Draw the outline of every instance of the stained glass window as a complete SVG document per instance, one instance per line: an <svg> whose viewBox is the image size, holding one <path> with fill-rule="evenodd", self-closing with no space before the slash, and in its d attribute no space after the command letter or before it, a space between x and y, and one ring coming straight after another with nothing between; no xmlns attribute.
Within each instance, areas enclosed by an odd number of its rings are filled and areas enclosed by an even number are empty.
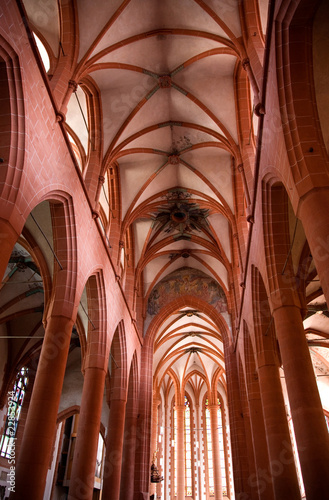
<svg viewBox="0 0 329 500"><path fill-rule="evenodd" d="M11 450L15 448L15 440L18 424L28 381L28 369L23 367L17 375L12 392L8 392L8 408L4 431L1 440L0 448L2 457L11 458Z"/></svg>

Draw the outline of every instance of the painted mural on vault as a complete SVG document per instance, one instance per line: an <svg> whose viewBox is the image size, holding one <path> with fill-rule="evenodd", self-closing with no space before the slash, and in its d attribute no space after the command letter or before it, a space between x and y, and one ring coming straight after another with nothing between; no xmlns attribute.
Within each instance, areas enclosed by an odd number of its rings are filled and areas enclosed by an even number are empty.
<svg viewBox="0 0 329 500"><path fill-rule="evenodd" d="M147 311L149 315L154 316L159 312L161 308L174 299L186 294L199 298L212 305L218 312L223 313L227 312L227 303L224 291L216 281L200 271L186 267L178 270L172 273L158 283L151 293L148 300L148 306Z"/></svg>

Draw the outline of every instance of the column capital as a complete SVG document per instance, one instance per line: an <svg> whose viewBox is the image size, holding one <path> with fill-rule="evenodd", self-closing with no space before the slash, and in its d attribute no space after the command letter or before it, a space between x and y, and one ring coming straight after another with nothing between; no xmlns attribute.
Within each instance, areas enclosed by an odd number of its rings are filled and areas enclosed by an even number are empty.
<svg viewBox="0 0 329 500"><path fill-rule="evenodd" d="M302 308L301 308L300 304L298 304L294 303L293 298L290 303L286 303L286 304L281 301L280 303L275 303L274 306L272 302L272 316L273 316L280 311L284 309L290 309L291 307L301 312ZM303 320L302 316L301 314L301 317Z"/></svg>
<svg viewBox="0 0 329 500"><path fill-rule="evenodd" d="M246 71L249 66L250 66L250 62L249 58L245 57L247 58L244 58L241 62L243 69Z"/></svg>
<svg viewBox="0 0 329 500"><path fill-rule="evenodd" d="M88 358L86 364L85 363L83 367L83 371L84 375L88 370L99 370L104 372L107 373L107 369L104 365L104 363L95 363L92 358Z"/></svg>
<svg viewBox="0 0 329 500"><path fill-rule="evenodd" d="M76 92L78 87L78 83L75 81L71 79L70 81L69 79L68 85L69 89L73 92Z"/></svg>
<svg viewBox="0 0 329 500"><path fill-rule="evenodd" d="M288 307L293 306L301 309L301 302L298 294L296 290L296 286L295 277L291 276L279 275L277 273L277 278L278 284L275 289L270 290L270 306L272 312L277 309L283 307Z"/></svg>

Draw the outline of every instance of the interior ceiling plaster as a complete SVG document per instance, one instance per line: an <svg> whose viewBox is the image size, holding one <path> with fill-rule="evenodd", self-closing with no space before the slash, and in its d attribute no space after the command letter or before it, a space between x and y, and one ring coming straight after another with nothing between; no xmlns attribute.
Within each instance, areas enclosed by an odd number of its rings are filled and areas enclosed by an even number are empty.
<svg viewBox="0 0 329 500"><path fill-rule="evenodd" d="M101 162L99 174L103 176L110 166L116 165L119 177L121 241L131 228L135 271L141 278L142 286L138 291L144 301L145 311L150 299L169 276L183 268L204 276L204 288L212 279L228 298L234 266L239 264L234 251L234 238L237 221L241 214L238 207L244 203L236 191L233 166L242 162L240 155L241 126L236 77L244 57L241 2L237 0L115 0L111 2L80 0L75 5L74 31L76 38L76 58L72 65L72 81L78 86L68 102L66 121L70 137L80 151L82 159L87 157L93 144L88 136L91 104L84 96L83 85L92 84L96 90L99 109L97 131L101 138ZM180 376L194 369L210 378L215 372L219 362L222 367L222 333L202 310L187 316L180 308L164 321L155 338L154 372L163 374L173 370ZM181 231L176 226L170 234L153 225L154 218L160 211L168 194L181 190L188 194L186 204L196 204L207 213L202 230ZM59 50L60 18L57 1L49 0L45 3L34 0L23 0L32 27L56 59ZM253 128L247 131L250 145L254 144L257 134L258 118L252 112L253 91L250 85L250 101L241 105L248 106ZM268 1L259 1L260 40L264 41ZM295 237L294 264L296 268L305 237L298 226ZM187 338L201 342L200 352L185 352L183 348ZM315 314L306 320L310 329L327 319ZM228 308L222 312L229 332L232 327ZM188 331L201 331L200 337L185 337ZM106 196L102 193L101 200L104 211L108 210ZM171 360L162 364L166 352L172 354ZM295 218L291 216L291 240L293 236ZM46 258L49 262L49 251L43 242ZM166 342L160 347L158 343L163 337ZM146 318L146 329L151 319Z"/></svg>

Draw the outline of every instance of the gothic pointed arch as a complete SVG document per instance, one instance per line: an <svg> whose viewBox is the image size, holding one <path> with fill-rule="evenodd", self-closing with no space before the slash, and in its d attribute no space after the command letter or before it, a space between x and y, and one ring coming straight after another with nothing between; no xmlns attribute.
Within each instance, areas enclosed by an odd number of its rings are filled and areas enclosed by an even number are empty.
<svg viewBox="0 0 329 500"><path fill-rule="evenodd" d="M253 301L253 314L255 338L255 352L258 366L265 364L268 362L280 366L281 362L280 360L278 346L276 338L275 329L267 294L263 279L258 269L254 266L252 266L252 279Z"/></svg>
<svg viewBox="0 0 329 500"><path fill-rule="evenodd" d="M127 352L125 330L123 320L118 325L115 331L111 344L109 361L110 383L110 398L126 400L127 394Z"/></svg>
<svg viewBox="0 0 329 500"><path fill-rule="evenodd" d="M104 278L101 270L90 276L86 284L87 307L87 311L84 309L85 314L87 315L88 325L86 341L86 351L83 361L84 369L91 366L105 369L107 361L108 346L107 345L107 333L106 328L107 324L106 307L106 296L104 284Z"/></svg>
<svg viewBox="0 0 329 500"><path fill-rule="evenodd" d="M23 86L18 55L15 52L14 48L9 45L1 35L0 38L0 57L1 89L2 103L0 113L1 132L0 153L1 174L0 175L0 191L2 200L7 202L1 208L2 217L9 218L11 210L10 207L15 203L20 185L25 157L25 111Z"/></svg>
<svg viewBox="0 0 329 500"><path fill-rule="evenodd" d="M296 3L293 8L288 8L288 2L282 2L280 9L281 21L276 24L277 52L277 76L279 84L279 97L281 113L281 117L291 172L297 190L300 196L304 195L310 190L328 183L328 154L325 148L319 119L314 82L318 85L318 74L315 79L311 71L304 71L304 67L312 67L313 49L312 29L315 15L321 2L317 2L307 5L305 1ZM298 42L298 50L296 50L296 42ZM307 109L303 106L307 101ZM317 51L318 57L321 51Z"/></svg>
<svg viewBox="0 0 329 500"><path fill-rule="evenodd" d="M135 468L135 461L136 451L138 448L138 425L137 421L138 409L139 380L138 373L138 368L137 353L135 351L131 360L129 372L129 377L127 385L127 398L124 433L125 437L123 447L122 459L121 482L120 486L121 496L129 499L133 499L134 490Z"/></svg>

